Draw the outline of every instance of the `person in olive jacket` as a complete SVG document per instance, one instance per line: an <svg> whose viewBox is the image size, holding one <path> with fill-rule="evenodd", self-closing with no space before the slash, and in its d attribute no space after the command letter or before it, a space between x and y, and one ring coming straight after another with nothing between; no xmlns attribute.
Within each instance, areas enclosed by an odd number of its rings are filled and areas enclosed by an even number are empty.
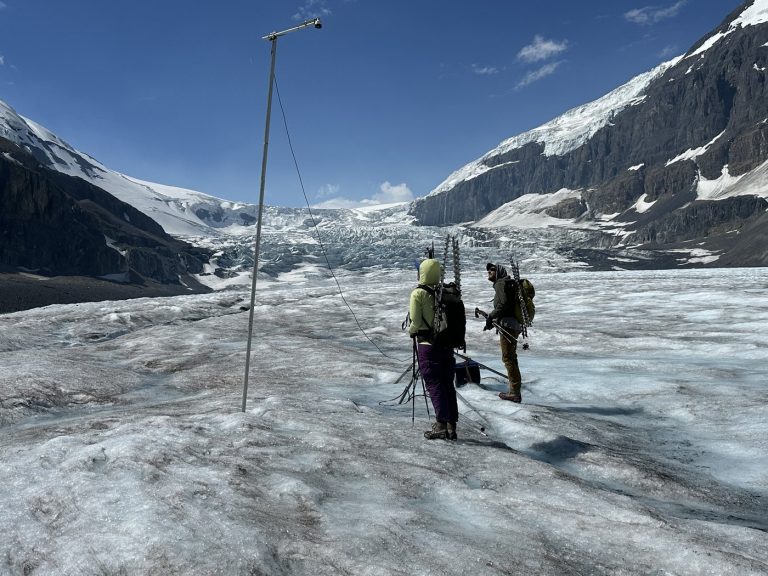
<svg viewBox="0 0 768 576"><path fill-rule="evenodd" d="M440 262L434 259L426 259L419 265L419 286L411 292L409 307L410 320L409 335L416 339L418 366L435 411L436 420L431 429L423 433L426 439L442 439L457 440L456 426L458 419L458 409L456 392L453 383L455 371L455 361L452 349L441 346L432 341L432 331L435 319L435 298L434 293L440 283L441 275Z"/></svg>
<svg viewBox="0 0 768 576"><path fill-rule="evenodd" d="M493 311L488 314L484 330L494 329L494 321L499 327L501 354L508 376L508 393L502 392L498 395L501 399L521 403L521 375L517 355L517 341L522 328L514 313L516 301L515 296L514 280L509 276L506 269L501 264L487 263L486 269L489 281L493 283L494 290Z"/></svg>

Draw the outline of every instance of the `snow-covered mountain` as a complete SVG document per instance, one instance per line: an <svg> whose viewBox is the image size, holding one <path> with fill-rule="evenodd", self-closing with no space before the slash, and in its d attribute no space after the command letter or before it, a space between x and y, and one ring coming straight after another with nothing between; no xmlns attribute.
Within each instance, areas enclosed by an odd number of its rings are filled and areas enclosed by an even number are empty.
<svg viewBox="0 0 768 576"><path fill-rule="evenodd" d="M591 267L575 247L590 243L595 237L594 227L530 229L526 215L516 215L516 227L510 229L505 218L497 226L488 219L477 229L462 225L445 227L417 226L407 204L351 209L305 209L265 206L260 271L274 277L298 269L320 273L327 265L321 244L332 266L352 270L371 268L408 268L433 242L441 255L442 242L447 234L458 235L462 241L462 260L468 269L482 269L485 261L515 256L528 271L561 271ZM210 252L212 256L197 279L213 288L245 283L253 264L253 244L257 206L235 203L190 190L142 181L109 169L92 157L79 151L39 124L18 114L7 104L0 102L0 137L22 147L46 167L83 180L101 188L147 215L176 237ZM645 260L645 267L655 265L648 253L636 252L631 261ZM687 262L685 255L678 255L679 263Z"/></svg>
<svg viewBox="0 0 768 576"><path fill-rule="evenodd" d="M677 253L707 254L706 263L717 265L768 265L768 140L768 0L748 0L713 31L695 44L687 53L637 77L598 100L575 108L539 127L509 139L453 173L426 197L415 202L411 212L422 224L440 225L459 222L476 222L477 227L497 230L501 227L554 227L596 231L581 248L594 266L601 258L616 263L638 248L654 251L663 259ZM609 248L621 250L626 254L612 253Z"/></svg>
<svg viewBox="0 0 768 576"><path fill-rule="evenodd" d="M4 138L0 138L0 272L31 272L43 277L81 277L72 283L83 282L90 285L108 283L108 292L112 295L125 293L124 287L116 290L114 284L132 285L131 291L140 286L148 290L139 290L143 296L204 290L192 275L203 272L203 264L209 260L208 253L167 234L159 224L137 209L89 182L46 167L29 150ZM24 293L30 291L18 285L9 290L0 290L0 310L7 310L7 298L13 300L12 308L22 305L45 305L46 299L33 298L25 303ZM56 285L44 289L53 301L72 301L73 286Z"/></svg>
<svg viewBox="0 0 768 576"><path fill-rule="evenodd" d="M537 143L543 146L542 154L546 156L561 156L583 145L601 129L609 125L611 118L626 107L639 104L645 99L644 92L650 83L679 61L678 58L662 64L649 72L639 75L628 82L599 99L573 109L538 127L506 140L480 158L464 166L452 174L432 191L428 196L434 196L450 190L462 182L476 178L484 173L504 166L509 163L495 164L495 159L511 151L521 148L530 143Z"/></svg>
<svg viewBox="0 0 768 576"><path fill-rule="evenodd" d="M0 136L21 147L31 154L44 166L68 175L81 178L135 207L160 224L167 233L174 235L215 235L217 231L232 227L246 226L255 222L255 206L231 202L195 191L136 179L110 169L91 156L77 150L49 130L32 120L20 115L6 103L0 100Z"/></svg>
<svg viewBox="0 0 768 576"><path fill-rule="evenodd" d="M540 127L512 138L455 172L426 197L407 205L356 210L314 210L320 225L315 232L309 211L265 206L264 271L275 275L324 258L318 244L328 245L330 260L349 269L379 265L406 265L430 243L452 233L461 235L466 256L477 262L513 252L539 269L564 270L580 267L607 269L715 265L768 265L768 219L768 89L764 79L768 65L768 0L749 0L687 53L635 78L596 101L573 109ZM146 181L115 172L0 101L0 140L23 148L45 168L85 180L149 216L171 235L215 252L202 280L218 282L249 271L257 210L255 205L232 202L195 191Z"/></svg>
<svg viewBox="0 0 768 576"><path fill-rule="evenodd" d="M526 269L556 271L580 268L585 265L560 250L561 246L571 244L575 233L543 230L535 234L506 231L500 236L487 231L476 232L464 226L441 227L415 226L407 204L350 209L305 209L265 206L259 270L273 277L298 269L325 275L327 266L349 270L372 268L408 268L434 243L441 255L442 242L448 233L462 237L462 258L467 267L482 269L486 260L506 259L511 253L525 262ZM159 223L165 231L213 255L197 279L214 288L246 283L253 264L253 244L258 206L232 202L190 190L144 181L111 170L89 155L79 151L41 125L16 113L9 105L0 101L0 138L22 148L47 169L81 179L106 191ZM10 161L6 154L0 161Z"/></svg>

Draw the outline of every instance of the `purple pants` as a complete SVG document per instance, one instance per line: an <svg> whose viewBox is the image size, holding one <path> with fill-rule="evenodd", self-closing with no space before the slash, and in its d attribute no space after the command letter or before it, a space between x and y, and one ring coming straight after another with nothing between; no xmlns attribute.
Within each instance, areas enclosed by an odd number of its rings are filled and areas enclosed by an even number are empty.
<svg viewBox="0 0 768 576"><path fill-rule="evenodd" d="M418 362L420 371L434 408L437 422L456 423L458 419L458 410L456 392L454 387L455 361L452 350L435 345L425 344L418 344Z"/></svg>

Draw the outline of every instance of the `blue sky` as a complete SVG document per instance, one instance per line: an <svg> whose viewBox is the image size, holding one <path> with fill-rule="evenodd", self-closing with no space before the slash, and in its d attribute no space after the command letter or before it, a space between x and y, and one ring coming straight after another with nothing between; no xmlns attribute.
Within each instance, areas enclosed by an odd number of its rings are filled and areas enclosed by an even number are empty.
<svg viewBox="0 0 768 576"><path fill-rule="evenodd" d="M287 124L308 199L314 205L331 201L336 205L403 200L427 194L452 172L512 136L541 124L571 108L597 98L635 76L685 51L741 4L740 0L588 0L540 0L533 2L506 0L228 0L224 2L176 0L0 0L0 99L111 168L137 178L189 188L234 201L258 202L271 44L261 37L314 16L322 17L324 28L300 30L278 40L276 73ZM266 204L304 206L301 185L289 150L282 112L275 94L271 129Z"/></svg>

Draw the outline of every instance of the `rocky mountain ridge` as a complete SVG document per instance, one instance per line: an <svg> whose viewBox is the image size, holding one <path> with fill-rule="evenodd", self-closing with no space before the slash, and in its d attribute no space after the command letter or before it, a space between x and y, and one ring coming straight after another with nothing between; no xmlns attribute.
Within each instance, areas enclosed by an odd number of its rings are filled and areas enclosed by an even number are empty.
<svg viewBox="0 0 768 576"><path fill-rule="evenodd" d="M476 161L457 171L427 197L415 201L410 211L421 224L434 225L479 221L503 207L515 215L515 203L532 195L552 195L569 190L568 197L537 212L550 219L546 225L592 227L603 230L579 248L588 257L591 248L595 261L603 257L605 248L651 250L662 254L677 250L695 250L711 254L710 265L768 265L768 252L761 241L768 237L768 55L768 0L748 0L709 35L705 36L684 55L638 77L599 100L573 110L539 128L506 141ZM607 232L605 222L609 221L614 229ZM515 227L515 218L509 218L508 224Z"/></svg>
<svg viewBox="0 0 768 576"><path fill-rule="evenodd" d="M514 254L539 270L768 265L768 203L768 169L766 71L768 56L768 0L754 0L744 4L686 54L641 75L594 102L576 108L540 127L513 138L456 172L428 196L412 203L408 214L400 207L390 213L340 210L314 211L334 265L355 269L379 265L407 265L431 240L449 233L459 234L469 257L481 261L487 253ZM159 282L178 282L179 272L230 278L250 271L257 205L225 201L196 191L143 181L111 170L92 157L78 151L50 131L0 101L0 140L4 146L2 183L26 181L31 195L67 191L55 201L73 209L54 212L81 219L64 225L53 219L37 232L51 233L50 247L35 253L26 267L46 271L77 265L88 273L118 276L131 273ZM266 206L262 271L275 276L318 260L318 241L307 211ZM14 210L30 210L16 199L5 206L10 251L35 244L10 221ZM96 224L87 241L57 241L57 232ZM166 244L157 260L147 248L181 240L202 249ZM129 240L125 225L141 223L145 231ZM159 229L174 237L153 245ZM23 266L20 259L5 257L6 266ZM82 209L87 205L92 210L84 222ZM21 167L37 176L21 176ZM120 201L136 210L127 212ZM123 255L131 253L128 266Z"/></svg>
<svg viewBox="0 0 768 576"><path fill-rule="evenodd" d="M170 236L153 220L137 209L84 180L67 175L40 164L35 156L7 139L0 137L0 271L28 271L48 276L82 276L99 277L122 283L142 284L146 283L171 284L193 291L204 289L192 275L201 272L210 255L206 250L194 247Z"/></svg>
<svg viewBox="0 0 768 576"><path fill-rule="evenodd" d="M0 139L4 139L32 155L39 165L51 170L77 178L101 189L142 212L161 226L166 233L173 235L215 235L228 227L249 226L256 221L256 206L223 200L197 191L140 180L112 170L91 156L76 149L52 132L34 121L19 114L5 102L0 101Z"/></svg>

